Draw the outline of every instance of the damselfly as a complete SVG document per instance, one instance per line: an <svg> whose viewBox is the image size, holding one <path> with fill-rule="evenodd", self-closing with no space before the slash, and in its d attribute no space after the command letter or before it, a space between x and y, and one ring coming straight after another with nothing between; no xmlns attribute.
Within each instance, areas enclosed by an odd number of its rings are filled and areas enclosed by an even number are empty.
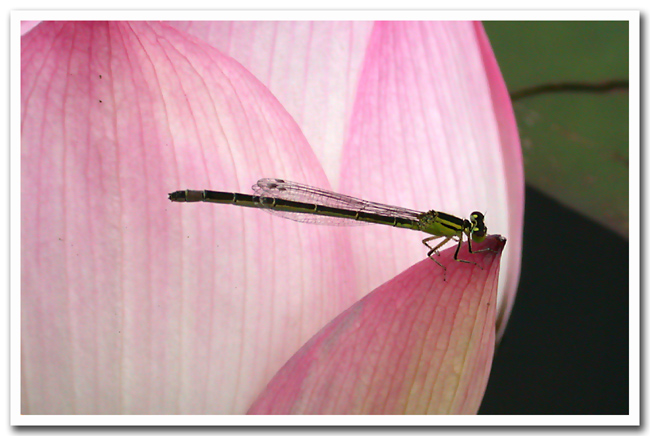
<svg viewBox="0 0 650 436"><path fill-rule="evenodd" d="M358 223L373 223L420 231L433 235L422 240L423 244L430 249L426 255L446 271L446 267L433 257L449 240L458 241L454 256L456 261L478 265L474 262L458 258L464 235L467 239L469 254L489 250L489 249L473 251L472 242L480 243L487 237L487 231L483 213L476 211L472 212L467 220L446 213L433 210L423 212L372 202L306 185L279 179L260 179L253 187L254 195L238 193L203 190L183 190L170 193L168 198L174 202L206 202L228 204L246 207L259 208L291 220L318 224L343 225ZM441 242L432 247L429 242L442 238Z"/></svg>

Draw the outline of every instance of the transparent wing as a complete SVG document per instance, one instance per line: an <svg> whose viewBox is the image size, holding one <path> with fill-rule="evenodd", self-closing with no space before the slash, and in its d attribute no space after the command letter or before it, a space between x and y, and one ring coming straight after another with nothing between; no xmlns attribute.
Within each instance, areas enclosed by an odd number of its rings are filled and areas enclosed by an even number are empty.
<svg viewBox="0 0 650 436"><path fill-rule="evenodd" d="M396 217L417 220L422 213L417 211L368 201L322 189L298 183L277 179L267 179L259 180L252 188L256 195L338 208L348 210L378 214L385 216ZM262 209L268 212L278 216L300 222L319 224L349 226L371 224L350 219L311 214L280 211L269 209Z"/></svg>

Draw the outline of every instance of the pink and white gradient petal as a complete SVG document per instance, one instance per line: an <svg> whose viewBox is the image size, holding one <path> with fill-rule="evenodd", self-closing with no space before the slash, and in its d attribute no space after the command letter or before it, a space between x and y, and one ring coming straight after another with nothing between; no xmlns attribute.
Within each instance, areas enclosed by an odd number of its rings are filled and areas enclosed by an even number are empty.
<svg viewBox="0 0 650 436"><path fill-rule="evenodd" d="M511 240L505 255L504 279L499 292L499 327L501 335L512 306L519 276L523 214L523 163L515 121L508 93L482 25L475 22L174 22L174 26L208 42L239 61L258 77L278 98L301 127L333 186L339 191L369 199L421 210L438 209L466 217L473 209L486 212L490 232L507 235ZM419 260L422 248L418 240L383 227L358 231L352 243L358 263L359 297ZM382 264L381 272L373 267Z"/></svg>
<svg viewBox="0 0 650 436"><path fill-rule="evenodd" d="M22 204L22 329L23 413L234 413L245 411L256 394L288 357L318 329L356 300L344 230L318 226L306 234L297 225L254 211L200 204L192 209L168 202L167 193L177 189L214 187L243 192L260 176L283 174L321 186L328 184L316 159L297 126L273 96L243 67L205 44L161 23L59 23L47 22L36 27L22 40L22 192L32 200Z"/></svg>
<svg viewBox="0 0 650 436"><path fill-rule="evenodd" d="M442 286L442 269L429 261L423 260L373 291L331 322L298 351L276 375L249 410L251 414L475 414L478 410L487 384L495 343L496 295L500 255L505 240L492 236L480 247L494 250L473 256L485 269L469 264L454 263L451 248L441 255L442 261L450 264L447 280ZM462 256L468 256L467 250L463 250Z"/></svg>
<svg viewBox="0 0 650 436"><path fill-rule="evenodd" d="M487 211L489 232L507 235L510 255L504 273L507 289L500 292L502 321L511 307L519 269L523 182L516 130L504 85L480 24L428 22L394 23L215 23L195 25L137 22L43 22L25 33L21 42L22 194L32 200L22 202L22 413L243 413L284 362L321 327L374 288L393 278L425 256L419 235L380 226L349 229L315 226L309 228L256 211L205 204L169 204L166 193L183 188L250 192L250 185L262 177L280 177L329 188L372 200L423 210L433 208L463 216L474 210ZM426 412L468 413L479 404L473 400L466 406L426 406ZM418 288L427 278L410 276L404 283ZM381 314L387 299L366 306ZM363 336L344 339L357 344L369 338ZM364 319L379 321L366 307Z"/></svg>

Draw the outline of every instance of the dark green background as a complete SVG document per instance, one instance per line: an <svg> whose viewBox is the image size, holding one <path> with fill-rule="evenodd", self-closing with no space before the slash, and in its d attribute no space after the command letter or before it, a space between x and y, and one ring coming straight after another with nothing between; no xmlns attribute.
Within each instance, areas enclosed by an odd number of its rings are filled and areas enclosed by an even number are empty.
<svg viewBox="0 0 650 436"><path fill-rule="evenodd" d="M628 342L628 270L628 242L618 235L564 207L533 188L526 188L525 226L531 230L556 225L554 232L525 231L521 281L512 314L501 343L497 349L486 393L479 414L628 414L629 405L628 392L629 379Z"/></svg>
<svg viewBox="0 0 650 436"><path fill-rule="evenodd" d="M628 236L629 172L629 93L626 89L602 92L553 92L517 100L513 103L521 134L527 183L534 187L624 236ZM573 83L602 84L612 80L627 80L629 76L629 34L627 21L587 22L564 21L560 22L489 22L485 25L510 93L544 84Z"/></svg>
<svg viewBox="0 0 650 436"><path fill-rule="evenodd" d="M484 414L629 414L629 244L627 239L628 205L628 94L624 91L595 93L574 92L550 93L514 102L524 153L527 186L522 271L516 302L503 339L497 350L486 394L479 413ZM599 83L628 78L628 22L489 22L484 24L511 94L537 85L567 82Z"/></svg>

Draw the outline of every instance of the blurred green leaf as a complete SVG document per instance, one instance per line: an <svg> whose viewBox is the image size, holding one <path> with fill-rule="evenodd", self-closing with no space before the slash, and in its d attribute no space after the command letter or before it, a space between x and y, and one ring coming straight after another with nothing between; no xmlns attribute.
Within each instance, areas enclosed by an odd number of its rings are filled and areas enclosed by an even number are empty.
<svg viewBox="0 0 650 436"><path fill-rule="evenodd" d="M522 144L527 183L569 207L586 215L624 236L628 237L629 173L629 95L623 84L628 80L629 34L627 22L485 22L485 26L511 95L533 90L532 95L516 97L514 103ZM575 84L594 85L593 89L578 89ZM540 85L561 85L554 89L539 89ZM598 86L617 81L612 88Z"/></svg>

